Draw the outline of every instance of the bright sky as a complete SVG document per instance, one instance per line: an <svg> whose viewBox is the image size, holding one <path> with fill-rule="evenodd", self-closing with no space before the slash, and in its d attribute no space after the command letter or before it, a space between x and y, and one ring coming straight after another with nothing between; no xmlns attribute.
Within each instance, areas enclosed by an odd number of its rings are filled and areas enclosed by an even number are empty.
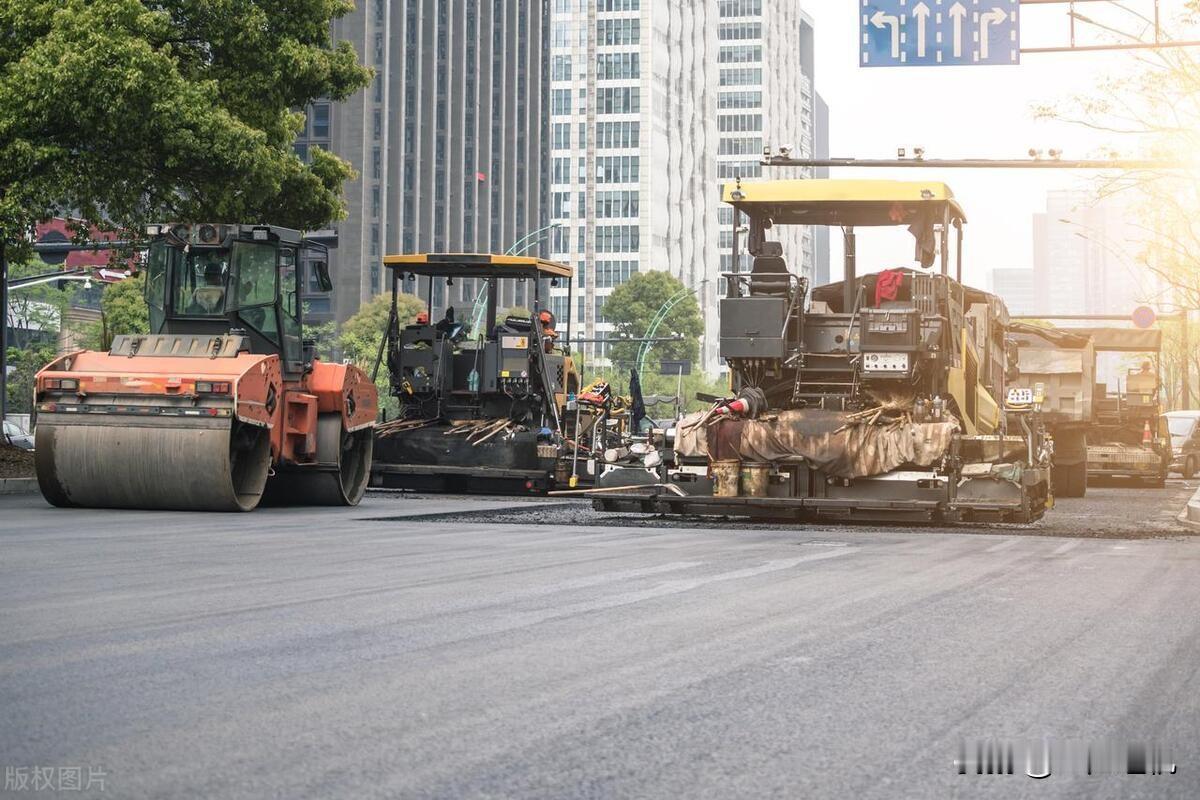
<svg viewBox="0 0 1200 800"><path fill-rule="evenodd" d="M1023 55L1020 66L859 68L859 0L802 0L802 5L814 19L816 31L816 87L831 107L831 156L895 158L897 147L924 146L928 158L992 157L1025 158L1030 148L1063 150L1066 158L1095 156L1099 147L1112 146L1124 154L1135 155L1128 142L1068 124L1034 120L1033 106L1094 92L1101 76L1130 70L1135 56L1118 52ZM1032 266L1032 215L1043 209L1047 190L1090 186L1090 173L1067 171L950 170L936 175L933 170L876 171L849 169L834 172L833 177L943 180L951 186L962 203L969 219L965 241L965 281L985 289L991 268ZM1022 44L1026 47L1069 43L1068 4L1021 7ZM897 252L911 259L912 239L907 233L875 231L859 237L859 273L894 266ZM1153 18L1153 0L1124 0L1120 3L1076 2L1076 12L1132 34L1143 35L1145 23L1113 6L1123 6ZM1077 43L1111 43L1113 36L1077 21ZM1182 8L1182 0L1161 0L1162 19L1169 22ZM841 274L840 236L833 236L833 280ZM1179 29L1163 28L1178 37Z"/></svg>

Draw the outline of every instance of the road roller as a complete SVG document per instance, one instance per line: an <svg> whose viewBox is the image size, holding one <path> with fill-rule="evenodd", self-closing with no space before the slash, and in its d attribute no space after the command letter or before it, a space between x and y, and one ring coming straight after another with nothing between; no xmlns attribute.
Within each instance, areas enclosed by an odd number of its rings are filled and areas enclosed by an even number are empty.
<svg viewBox="0 0 1200 800"><path fill-rule="evenodd" d="M249 511L261 504L356 505L363 495L369 478L378 399L373 381L356 366L321 362L302 334L305 281L296 272L306 264L312 285L330 291L326 246L294 230L269 225L175 224L149 227L144 269L150 334L115 336L108 352L78 351L58 357L36 375L36 474L45 499L55 506L222 511Z"/></svg>

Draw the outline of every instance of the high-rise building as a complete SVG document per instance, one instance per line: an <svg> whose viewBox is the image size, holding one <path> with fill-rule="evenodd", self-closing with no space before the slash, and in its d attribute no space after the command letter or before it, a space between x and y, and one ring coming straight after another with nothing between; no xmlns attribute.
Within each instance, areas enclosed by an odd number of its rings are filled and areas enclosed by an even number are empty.
<svg viewBox="0 0 1200 800"><path fill-rule="evenodd" d="M1041 306L1032 313L1079 314L1127 314L1155 293L1156 281L1152 273L1136 262L1145 243L1145 234L1137 225L1135 211L1114 197L1098 201L1083 192L1052 191L1047 194L1046 213L1034 214L1034 276Z"/></svg>
<svg viewBox="0 0 1200 800"><path fill-rule="evenodd" d="M548 155L548 68L549 0L362 0L353 12L333 24L333 39L351 41L363 62L377 70L373 84L344 103L315 103L309 110L307 132L296 144L299 151L323 145L353 164L359 177L347 186L348 218L336 224L340 240L330 259L335 288L326 311L342 321L386 285L381 257L394 252L502 252L549 222L546 198ZM431 288L435 314L447 305L470 305L477 289L467 280L448 288L439 281ZM504 305L527 305L527 287L513 286L501 300ZM406 286L426 297L430 286ZM318 311L323 298L317 297L313 310Z"/></svg>
<svg viewBox="0 0 1200 800"><path fill-rule="evenodd" d="M990 274L989 290L1004 300L1010 315L1026 315L1038 313L1039 292L1035 290L1034 270L1027 268L993 268Z"/></svg>
<svg viewBox="0 0 1200 800"><path fill-rule="evenodd" d="M813 22L795 0L718 0L719 22L718 128L720 139L717 171L722 184L737 178L790 178L814 176L813 170L773 169L765 176L760 161L767 147L774 153L785 147L795 159L816 157L819 143L827 146L827 111L814 88L815 43ZM815 281L819 250L828 264L827 230L819 241L813 227L784 226L773 232L773 238L781 242L790 270ZM752 257L744 251L735 270L732 253L733 209L725 205L719 210L720 272L749 271ZM713 313L706 342L706 363L715 358L717 319ZM718 281L719 291L724 295L724 281Z"/></svg>
<svg viewBox="0 0 1200 800"><path fill-rule="evenodd" d="M717 144L716 96L717 10L715 4L654 0L554 0L551 50L551 219L561 225L552 238L551 257L576 266L576 306L568 311L564 289L552 293L553 309L560 321L570 318L572 339L603 339L614 327L603 316L603 305L614 288L642 270L666 270L697 291L705 303L715 302L715 286L704 282L717 258L715 217L718 200L715 177ZM586 354L605 357L608 349L600 342L582 346Z"/></svg>
<svg viewBox="0 0 1200 800"><path fill-rule="evenodd" d="M760 178L764 145L791 146L794 155L813 155L825 117L813 86L813 25L794 0L718 0L711 2L667 0L554 0L551 56L551 219L562 226L553 235L552 258L573 263L577 269L576 306L571 310L572 339L604 339L613 329L601 311L613 288L640 271L665 269L694 291L705 313L702 366L710 374L718 369L717 302L724 290L719 273L731 270L732 209L720 204L721 186L734 178ZM785 230L785 247L794 269L813 278L820 244L809 229ZM553 299L559 320L567 318L565 290ZM583 347L587 353L605 357L603 342Z"/></svg>

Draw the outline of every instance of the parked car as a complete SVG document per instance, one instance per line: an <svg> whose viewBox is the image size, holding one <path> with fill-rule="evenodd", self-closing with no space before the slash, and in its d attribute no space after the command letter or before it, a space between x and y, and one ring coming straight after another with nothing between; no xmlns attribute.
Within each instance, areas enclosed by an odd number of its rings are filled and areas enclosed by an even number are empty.
<svg viewBox="0 0 1200 800"><path fill-rule="evenodd" d="M4 438L14 446L24 450L32 451L34 448L34 438L32 434L22 429L22 427L12 420L5 419L3 423Z"/></svg>
<svg viewBox="0 0 1200 800"><path fill-rule="evenodd" d="M1172 453L1171 470L1182 474L1185 479L1192 479L1200 469L1200 410L1169 412L1163 415L1169 431Z"/></svg>

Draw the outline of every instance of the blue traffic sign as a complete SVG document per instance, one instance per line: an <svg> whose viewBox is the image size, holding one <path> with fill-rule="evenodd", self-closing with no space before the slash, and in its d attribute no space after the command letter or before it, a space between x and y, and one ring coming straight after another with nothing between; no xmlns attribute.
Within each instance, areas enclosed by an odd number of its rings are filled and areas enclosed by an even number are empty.
<svg viewBox="0 0 1200 800"><path fill-rule="evenodd" d="M860 65L867 67L982 65L1016 65L1020 60L1019 0L860 0Z"/></svg>

